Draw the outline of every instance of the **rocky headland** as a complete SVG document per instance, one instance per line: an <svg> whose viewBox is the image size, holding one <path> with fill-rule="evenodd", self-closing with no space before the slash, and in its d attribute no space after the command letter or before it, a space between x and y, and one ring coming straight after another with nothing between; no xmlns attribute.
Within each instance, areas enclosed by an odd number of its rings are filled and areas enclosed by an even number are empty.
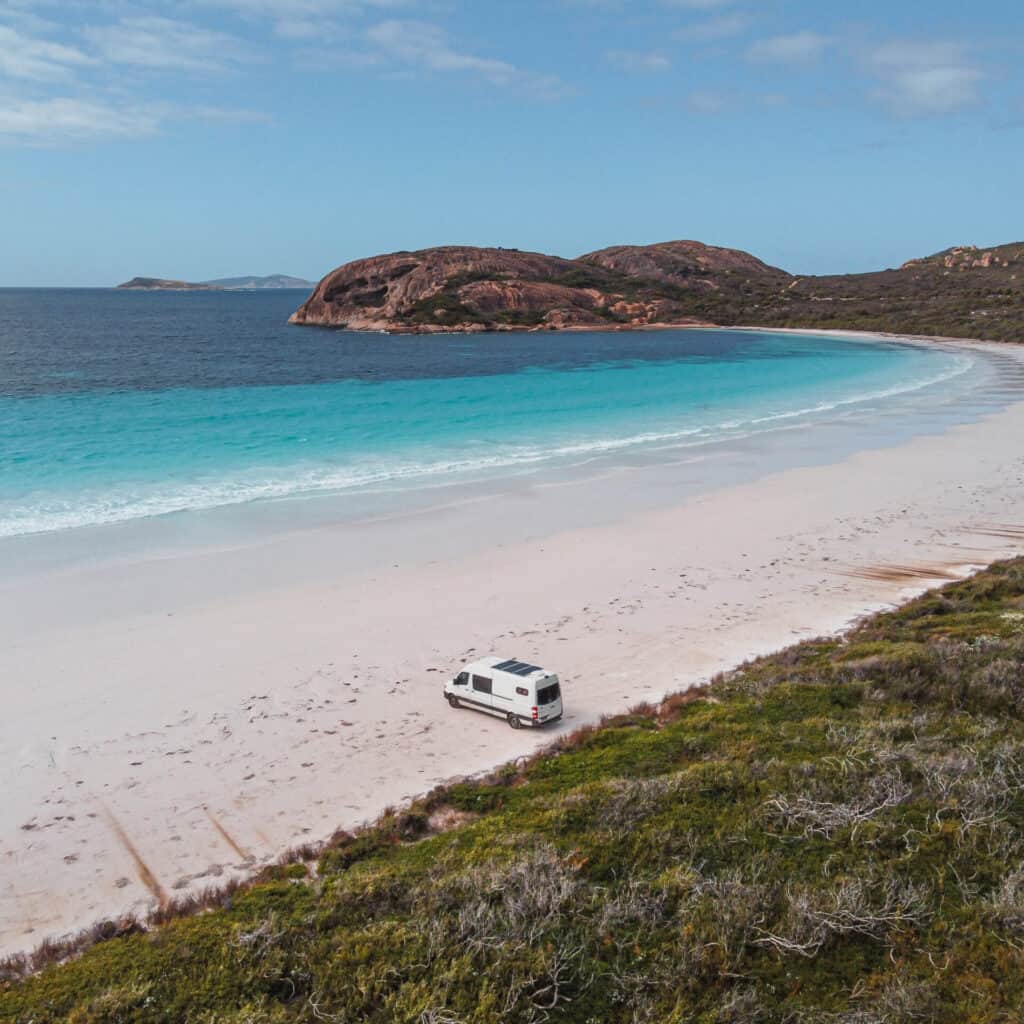
<svg viewBox="0 0 1024 1024"><path fill-rule="evenodd" d="M852 275L798 276L765 263L746 252L689 241L674 241L645 246L615 246L570 259L511 249L452 246L382 255L345 264L327 275L290 319L290 323L398 333L423 333L519 330L620 329L732 324L886 331L1024 341L1024 242L985 249L960 246L883 271Z"/></svg>

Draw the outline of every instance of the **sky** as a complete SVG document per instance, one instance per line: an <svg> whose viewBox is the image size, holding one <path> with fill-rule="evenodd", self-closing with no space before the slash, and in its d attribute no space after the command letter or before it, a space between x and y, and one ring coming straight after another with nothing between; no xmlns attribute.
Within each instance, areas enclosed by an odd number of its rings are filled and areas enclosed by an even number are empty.
<svg viewBox="0 0 1024 1024"><path fill-rule="evenodd" d="M605 246L686 238L743 249L797 274L877 270L957 244L989 245L1024 239L1024 17L1019 0L859 0L203 0L0 0L0 286L108 286L137 275L197 280L246 274L288 273L316 280L339 264L373 254L445 244L500 245L573 257Z"/></svg>

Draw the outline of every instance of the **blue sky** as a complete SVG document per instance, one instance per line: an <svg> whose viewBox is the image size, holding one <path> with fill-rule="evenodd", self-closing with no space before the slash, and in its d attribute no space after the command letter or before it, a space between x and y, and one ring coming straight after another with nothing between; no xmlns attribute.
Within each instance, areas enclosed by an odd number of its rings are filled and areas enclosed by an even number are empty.
<svg viewBox="0 0 1024 1024"><path fill-rule="evenodd" d="M1018 0L862 0L857 4L796 0L186 0L0 0L0 285L108 285L137 274L197 279L238 274L282 272L317 278L342 262L374 253L449 243L511 246L572 256L607 245L690 238L743 249L800 274L875 269L959 243L991 244L1024 238L1024 17Z"/></svg>

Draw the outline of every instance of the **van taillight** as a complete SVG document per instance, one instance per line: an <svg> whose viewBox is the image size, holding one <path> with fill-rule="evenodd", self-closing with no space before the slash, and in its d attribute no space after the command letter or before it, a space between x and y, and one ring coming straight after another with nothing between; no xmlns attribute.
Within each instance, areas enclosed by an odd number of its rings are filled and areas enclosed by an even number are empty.
<svg viewBox="0 0 1024 1024"><path fill-rule="evenodd" d="M538 718L538 709L536 706L532 708L532 716L533 720L537 720Z"/></svg>

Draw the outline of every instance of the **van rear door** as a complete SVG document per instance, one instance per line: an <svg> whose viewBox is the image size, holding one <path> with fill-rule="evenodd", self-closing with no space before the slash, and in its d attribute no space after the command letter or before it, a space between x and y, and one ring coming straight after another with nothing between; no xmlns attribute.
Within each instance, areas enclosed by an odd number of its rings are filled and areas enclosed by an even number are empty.
<svg viewBox="0 0 1024 1024"><path fill-rule="evenodd" d="M469 697L473 702L481 706L489 709L493 707L492 686L492 678L481 676L473 673L471 683L472 691Z"/></svg>
<svg viewBox="0 0 1024 1024"><path fill-rule="evenodd" d="M562 712L561 694L559 680L557 675L549 675L537 683L536 697L538 710L537 719L543 722L560 716Z"/></svg>

